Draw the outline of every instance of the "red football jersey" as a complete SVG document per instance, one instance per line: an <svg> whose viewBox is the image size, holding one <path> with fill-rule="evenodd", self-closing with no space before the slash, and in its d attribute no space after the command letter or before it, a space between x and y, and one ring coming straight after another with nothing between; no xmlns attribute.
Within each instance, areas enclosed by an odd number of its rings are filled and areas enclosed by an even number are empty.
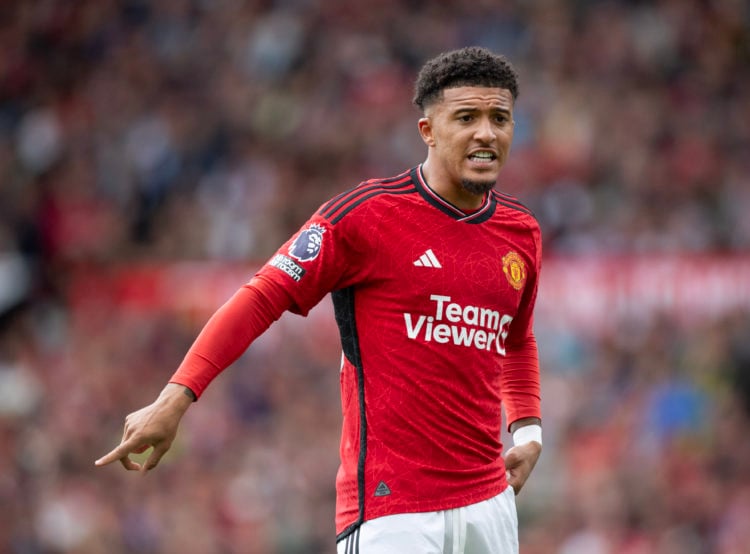
<svg viewBox="0 0 750 554"><path fill-rule="evenodd" d="M483 500L500 493L507 485L500 441L502 400L508 423L524 417L540 417L539 367L532 323L541 259L540 228L531 213L513 198L492 190L479 210L467 214L438 196L427 186L419 166L397 177L367 181L329 201L271 259L255 277L282 285L292 299L292 311L305 314L331 291L344 354L340 377L343 414L340 467L337 478L337 532L341 538L363 521L388 514L449 509Z"/></svg>

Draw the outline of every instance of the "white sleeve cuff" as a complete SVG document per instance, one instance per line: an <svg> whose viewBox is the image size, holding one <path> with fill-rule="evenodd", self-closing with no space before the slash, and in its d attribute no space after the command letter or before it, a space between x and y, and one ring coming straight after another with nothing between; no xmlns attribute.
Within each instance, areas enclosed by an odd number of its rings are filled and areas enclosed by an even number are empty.
<svg viewBox="0 0 750 554"><path fill-rule="evenodd" d="M533 425L528 425L518 428L512 435L514 446L516 446L533 441L538 442L541 446L542 442L542 429L540 425L532 424Z"/></svg>

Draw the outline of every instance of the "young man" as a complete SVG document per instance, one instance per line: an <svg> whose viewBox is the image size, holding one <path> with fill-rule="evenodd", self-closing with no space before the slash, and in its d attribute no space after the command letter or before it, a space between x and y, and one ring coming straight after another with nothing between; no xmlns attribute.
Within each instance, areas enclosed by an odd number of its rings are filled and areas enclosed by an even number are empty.
<svg viewBox="0 0 750 554"><path fill-rule="evenodd" d="M514 495L523 487L541 452L540 386L537 349L532 327L541 256L541 234L533 215L516 200L493 189L509 153L513 136L513 106L518 93L517 75L506 59L481 48L471 47L445 53L427 62L417 78L414 102L424 113L417 126L428 150L425 162L393 178L369 180L325 203L291 239L209 321L157 401L127 417L121 444L95 463L102 466L119 459L126 469L146 471L154 468L173 442L182 414L216 376L231 363L286 310L304 315L330 291L342 341L341 393L344 416L337 487L337 540L339 553L516 553L519 547ZM514 446L502 457L501 403L513 434ZM142 467L128 457L151 446L155 448Z"/></svg>

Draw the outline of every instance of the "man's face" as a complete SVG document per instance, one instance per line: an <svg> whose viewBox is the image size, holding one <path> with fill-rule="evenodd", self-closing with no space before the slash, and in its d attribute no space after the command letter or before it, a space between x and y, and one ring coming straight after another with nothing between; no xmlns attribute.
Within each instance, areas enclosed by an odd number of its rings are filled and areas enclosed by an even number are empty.
<svg viewBox="0 0 750 554"><path fill-rule="evenodd" d="M501 168L507 160L513 137L513 98L509 90L499 88L466 86L444 89L443 98L428 107L424 117L419 122L419 129L425 143L432 148L429 161L432 170L440 182L458 186L474 194L480 194L492 188L497 180Z"/></svg>

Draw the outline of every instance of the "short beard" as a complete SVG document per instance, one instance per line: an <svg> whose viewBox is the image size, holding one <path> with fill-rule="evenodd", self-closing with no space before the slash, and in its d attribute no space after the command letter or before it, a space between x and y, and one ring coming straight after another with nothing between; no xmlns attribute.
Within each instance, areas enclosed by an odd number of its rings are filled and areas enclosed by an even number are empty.
<svg viewBox="0 0 750 554"><path fill-rule="evenodd" d="M475 195L483 195L487 193L495 187L496 181L474 181L466 179L463 179L461 183L462 188L468 192Z"/></svg>

